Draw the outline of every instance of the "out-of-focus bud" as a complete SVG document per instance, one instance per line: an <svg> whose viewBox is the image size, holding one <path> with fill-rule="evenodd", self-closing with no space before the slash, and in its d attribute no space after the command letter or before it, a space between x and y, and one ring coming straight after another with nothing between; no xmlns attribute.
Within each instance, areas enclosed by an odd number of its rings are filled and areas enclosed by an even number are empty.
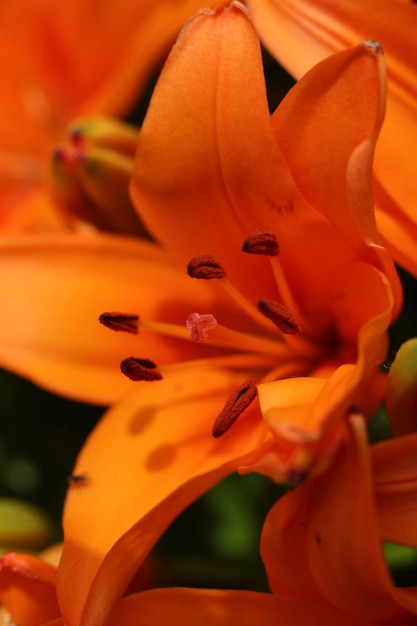
<svg viewBox="0 0 417 626"><path fill-rule="evenodd" d="M100 117L74 123L69 127L67 142L54 150L51 157L50 178L52 195L65 211L69 211L82 221L104 231L135 236L149 237L138 216L129 197L129 181L132 170L137 141L138 129L115 119Z"/></svg>
<svg viewBox="0 0 417 626"><path fill-rule="evenodd" d="M2 498L0 501L0 552L7 550L38 550L44 548L53 539L53 527L46 515L38 508L28 503L12 498Z"/></svg>
<svg viewBox="0 0 417 626"><path fill-rule="evenodd" d="M386 395L386 407L393 435L396 436L407 434L417 431L417 337L409 340L402 345L397 353L389 372Z"/></svg>

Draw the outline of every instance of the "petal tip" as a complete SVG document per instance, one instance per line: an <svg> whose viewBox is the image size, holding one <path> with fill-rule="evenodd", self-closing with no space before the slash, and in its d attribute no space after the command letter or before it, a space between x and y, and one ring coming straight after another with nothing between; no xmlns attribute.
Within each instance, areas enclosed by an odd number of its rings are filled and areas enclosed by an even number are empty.
<svg viewBox="0 0 417 626"><path fill-rule="evenodd" d="M383 51L382 45L377 41L371 40L363 40L362 44L363 44L368 53L377 56L382 55Z"/></svg>

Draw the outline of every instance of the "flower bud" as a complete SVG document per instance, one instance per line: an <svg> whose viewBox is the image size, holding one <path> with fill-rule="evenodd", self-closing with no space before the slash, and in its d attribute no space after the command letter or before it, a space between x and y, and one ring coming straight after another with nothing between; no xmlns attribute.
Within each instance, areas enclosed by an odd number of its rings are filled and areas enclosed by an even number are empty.
<svg viewBox="0 0 417 626"><path fill-rule="evenodd" d="M101 117L75 123L69 128L67 143L57 147L53 152L51 161L50 176L52 194L56 201L66 210L77 216L80 220L105 231L136 236L147 236L146 230L142 224L131 202L129 195L129 183L136 148L138 129L117 120Z"/></svg>
<svg viewBox="0 0 417 626"><path fill-rule="evenodd" d="M50 542L53 536L53 529L49 520L43 511L31 504L12 498L0 498L0 550L37 550L42 548Z"/></svg>
<svg viewBox="0 0 417 626"><path fill-rule="evenodd" d="M393 435L396 436L407 434L417 431L417 338L413 338L405 342L398 351L389 372L387 385L386 398L386 407Z"/></svg>

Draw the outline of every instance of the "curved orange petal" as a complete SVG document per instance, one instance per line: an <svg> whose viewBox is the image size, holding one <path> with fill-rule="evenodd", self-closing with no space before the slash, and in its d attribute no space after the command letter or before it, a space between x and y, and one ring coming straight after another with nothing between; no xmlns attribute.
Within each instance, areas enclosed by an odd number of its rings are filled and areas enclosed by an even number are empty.
<svg viewBox="0 0 417 626"><path fill-rule="evenodd" d="M210 253L223 265L230 276L243 291L258 299L273 287L270 268L257 257L241 254L243 240L258 227L272 227L296 192L284 168L280 171L282 160L271 130L259 41L242 5L234 1L229 8L200 12L184 28L166 63L156 87L140 133L132 184L132 195L138 212L155 236L169 251L184 263L197 254Z"/></svg>
<svg viewBox="0 0 417 626"><path fill-rule="evenodd" d="M1 603L11 615L14 622L22 626L35 626L56 618L60 615L56 597L56 569L40 559L32 555L12 553L5 553L0 559L0 599Z"/></svg>
<svg viewBox="0 0 417 626"><path fill-rule="evenodd" d="M417 451L417 434L412 434L376 444L371 449L371 458L374 476L376 504L379 518L381 537L386 541L417 547L417 469L416 465Z"/></svg>
<svg viewBox="0 0 417 626"><path fill-rule="evenodd" d="M178 589L157 589L127 597L121 600L106 624L126 625L164 626L168 623L173 626L194 626L197 618L199 624L207 626L252 626L256 624L271 626L278 623L305 626L332 626L336 623L342 626L350 626L352 618L329 606L301 603L293 599L262 593L239 591L176 588ZM369 626L369 622L360 620L358 626Z"/></svg>
<svg viewBox="0 0 417 626"><path fill-rule="evenodd" d="M380 247L365 245L377 241L372 212L369 155L359 153L358 145L371 145L376 136L382 104L379 64L363 45L318 68L306 82L316 98L326 100L322 83L328 80L332 88L327 108L335 108L333 134L327 131L329 121L304 105L305 84L297 85L282 118L307 118L306 127L324 139L320 144L330 175L317 171L318 155L301 141L283 142L282 153L275 139L266 102L263 72L257 36L240 5L234 3L229 10L199 13L183 31L161 75L140 134L132 184L132 193L138 212L155 235L173 255L185 262L194 255L209 252L223 265L233 281L252 298L278 297L272 284L269 265L258 259L240 253L242 242L258 226L276 232L281 245L280 259L295 295L318 324L328 317L331 306L328 284L336 282L340 267L354 259L358 254L383 268L395 285L396 301L400 302L398 282L393 266ZM349 103L355 98L342 99L358 84L358 74L362 85L370 83L365 99L355 102L364 113L355 117L353 141L345 130L344 117L350 113ZM307 195L314 193L317 206L308 206L297 187L300 172L314 172L314 181L308 180L309 194L301 184L301 191ZM344 140L337 163L338 172L330 171L329 155L339 134ZM327 217L340 224L339 238L327 221ZM369 187L357 180L359 171L369 178ZM350 182L350 196L342 202L348 178ZM333 194L328 194L329 180L335 178ZM288 170L286 151L294 173ZM335 263L327 263L331 254Z"/></svg>
<svg viewBox="0 0 417 626"><path fill-rule="evenodd" d="M392 264L380 248L374 214L372 184L372 165L375 145L383 119L385 100L385 75L381 51L377 44L365 42L328 58L305 75L287 95L271 117L276 137L298 187L308 202L325 216L363 257L373 261L381 260L381 269L388 272L392 281L397 282ZM375 248L380 254L375 259Z"/></svg>
<svg viewBox="0 0 417 626"><path fill-rule="evenodd" d="M300 79L294 88L290 90L271 118L277 140L291 169L296 183L306 199L329 219L348 240L361 251L365 242L379 243L374 219L372 195L372 162L374 147L382 123L385 103L385 75L381 50L376 44L361 43L354 47L332 56L316 66Z"/></svg>
<svg viewBox="0 0 417 626"><path fill-rule="evenodd" d="M372 481L363 421L356 417L350 421L351 425L328 471L288 494L277 503L270 513L264 527L261 549L272 589L296 597L319 601L324 598L347 613L371 620L391 621L395 623L407 623L408 612L402 608L383 559L372 492Z"/></svg>
<svg viewBox="0 0 417 626"><path fill-rule="evenodd" d="M417 24L417 13L413 2L394 0L358 0L342 3L337 0L259 0L246 0L262 40L275 56L292 74L298 78L318 62L329 55L355 44L362 39L375 40L382 44L387 66L388 81L386 118L377 147L375 158L377 221L390 252L413 274L417 274L417 260L413 243L417 236L417 223L415 217L414 202L417 192L415 177L415 155L414 146L417 141L417 108L415 95L417 42L415 36ZM394 230L387 226L387 220L407 223L411 234L410 240L404 249L404 238L399 240Z"/></svg>
<svg viewBox="0 0 417 626"><path fill-rule="evenodd" d="M370 265L358 263L347 267L339 276L342 287L336 300L334 313L340 325L340 337L345 337L347 354L343 354L343 342L340 349L346 363L338 367L331 361L319 368L308 378L293 378L264 383L257 387L262 414L278 440L278 450L282 449L286 464L294 473L303 475L311 466L314 458L317 463L313 471L318 472L328 463L344 422L345 416L353 406L360 407L365 414L371 414L382 400L386 385L386 376L379 373L379 367L385 356L387 348L386 332L391 320L392 298L386 277ZM372 294L368 303L361 297L363 293ZM354 306L359 299L362 306Z"/></svg>
<svg viewBox="0 0 417 626"><path fill-rule="evenodd" d="M133 387L133 383L121 374L119 366L122 359L132 355L151 359L160 365L216 354L215 350L191 342L184 322L192 310L212 310L214 296L203 281L192 281L183 269L174 265L161 250L149 243L138 240L108 236L80 237L63 235L55 237L17 238L3 239L0 244L0 274L3 291L3 305L0 312L0 360L3 365L54 391L77 399L103 404L111 402ZM99 324L98 316L105 311L136 313L144 320L164 321L177 325L180 338L174 338L142 328L137 336L129 333L116 333Z"/></svg>
<svg viewBox="0 0 417 626"><path fill-rule="evenodd" d="M207 4L200 0L125 0L121 3L115 3L111 0L62 0L58 11L53 0L3 0L0 6L0 63L2 70L0 77L0 202L6 204L6 213L2 213L2 222L16 233L21 229L43 229L44 225L33 220L32 211L25 206L21 194L41 187L47 197L44 163L49 157L52 145L61 140L66 127L73 119L92 114L126 115L133 107L145 88L151 76L159 67L183 24L197 9ZM54 226L60 230L74 229L78 224L62 217L58 207L54 207ZM218 4L210 0L208 4Z"/></svg>
<svg viewBox="0 0 417 626"><path fill-rule="evenodd" d="M236 469L239 464L252 462L259 456L270 440L270 436L256 409L247 411L234 426L233 437L213 438L211 431L214 420L227 398L242 382L237 374L195 368L192 372L178 371L167 376L163 381L143 386L109 411L94 430L78 458L74 473L85 477L84 481L75 484L69 489L64 514L64 551L59 570L58 593L63 614L68 625L73 626L81 619L85 626L101 625L125 589L152 545L178 513L221 478Z"/></svg>

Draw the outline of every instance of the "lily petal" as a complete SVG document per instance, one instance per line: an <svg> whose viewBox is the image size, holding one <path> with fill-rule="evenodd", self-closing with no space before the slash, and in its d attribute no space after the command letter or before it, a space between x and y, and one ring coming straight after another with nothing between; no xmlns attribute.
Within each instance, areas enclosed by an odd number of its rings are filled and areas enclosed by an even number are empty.
<svg viewBox="0 0 417 626"><path fill-rule="evenodd" d="M417 433L375 444L371 449L371 457L374 475L376 503L382 538L386 541L417 547L417 530L416 526L417 506L417 470L416 466L417 450Z"/></svg>
<svg viewBox="0 0 417 626"><path fill-rule="evenodd" d="M385 333L391 320L392 299L386 277L371 266L366 266L365 276L372 274L379 276L379 280L372 283L374 310L368 309L362 319L355 319L355 314L346 315L346 311L355 311L355 306L345 305L352 297L352 304L363 290L359 279L358 264L347 268L340 276L345 295L338 300L339 316L351 328L352 332L345 327L346 335L355 346L354 337L358 337L358 356L347 355L347 363L337 368L320 368L308 378L289 378L259 385L258 392L262 414L277 438L293 474L302 476L316 456L318 460L314 471L321 471L330 460L346 415L353 406L358 406L366 414L371 414L382 399L386 385L386 376L379 373L378 369L388 348ZM322 449L323 445L328 448L325 455ZM360 306L355 312L360 316ZM329 437L334 440L329 447Z"/></svg>
<svg viewBox="0 0 417 626"><path fill-rule="evenodd" d="M14 553L5 553L0 559L0 600L2 604L12 616L14 621L22 626L38 626L43 623L58 617L60 613L56 598L56 571L54 567L34 556Z"/></svg>
<svg viewBox="0 0 417 626"><path fill-rule="evenodd" d="M10 232L30 232L54 228L59 231L75 230L81 226L72 215L61 215L61 207L55 205L44 224L44 214L33 213L34 205L26 206L25 196L41 190L45 202L50 202L46 177L46 164L53 146L61 140L66 127L73 119L100 114L123 116L129 113L144 90L151 76L159 67L185 21L202 5L219 4L212 0L207 3L197 0L124 0L122 4L108 0L62 0L58 11L53 0L40 0L34 3L29 0L3 0L0 6L0 64L2 68L0 79L0 182L1 224Z"/></svg>
<svg viewBox="0 0 417 626"><path fill-rule="evenodd" d="M131 191L138 212L148 227L170 253L185 262L194 255L210 252L223 265L235 284L251 298L276 297L269 267L259 259L240 254L242 242L250 232L259 227L274 231L284 243L279 256L297 297L307 302L305 309L320 308L316 316L320 320L328 309L324 285L336 280L340 266L352 260L353 244L365 260L375 262L391 277L398 302L400 289L393 265L380 247L374 224L371 187L364 189L362 180L370 177L372 149L379 127L384 102L380 63L364 44L324 64L294 88L282 115L277 111L272 127L266 100L263 70L257 36L240 5L233 3L229 10L199 13L183 31L166 64L157 85L140 134ZM284 131L287 120L292 130L304 119L311 145L302 139L290 142ZM304 104L306 94L326 103L325 109L333 113L334 127L329 126L327 116L315 112L322 107L311 108ZM360 112L360 121L351 134L346 128L345 117L351 117L352 101ZM324 218L331 218L342 237L337 239ZM322 162L313 147L319 136L319 152L324 144ZM358 86L358 76L367 89L364 98ZM335 263L327 263L329 247ZM326 164L328 176L317 170ZM333 192L329 195L329 179L334 182ZM340 156L336 160L329 155L336 150ZM327 97L323 85L332 86ZM299 192L316 205L308 205ZM339 134L344 140L337 145Z"/></svg>
<svg viewBox="0 0 417 626"><path fill-rule="evenodd" d="M242 383L238 375L219 371L211 373L197 369L192 372L176 372L154 385L145 386L117 405L104 416L87 441L77 461L74 473L85 476L85 482L70 487L64 511L64 551L59 570L58 593L63 614L69 626L82 622L85 626L98 625L103 622L125 589L152 545L178 513L216 482L242 464L251 463L259 456L271 438L257 411L249 409L234 426L234 436L215 440L211 433L214 419L223 407L224 399Z"/></svg>
<svg viewBox="0 0 417 626"><path fill-rule="evenodd" d="M417 190L415 175L415 154L414 147L417 141L417 108L415 95L416 75L415 59L417 52L415 33L417 25L417 12L414 3L395 0L355 0L343 4L337 0L248 0L247 4L262 40L279 62L298 78L324 58L364 39L378 41L383 47L387 65L388 79L386 119L382 129L376 152L374 169L376 178L375 195L377 207L377 220L385 244L396 260L400 261L409 272L417 275L417 258L414 251L414 242L417 236L417 226L414 207ZM399 239L395 231L406 225L403 238ZM398 222L398 229L393 230L388 224L391 220Z"/></svg>
<svg viewBox="0 0 417 626"><path fill-rule="evenodd" d="M61 122L68 119L68 110L82 115L86 112L117 114L127 113L152 72L163 59L183 24L201 5L200 0L145 0L139 3L129 0L118 6L107 0L103 1L63 0L58 11L52 0L41 0L35 4L27 0L5 0L1 6L2 43L0 55L7 72L4 78L6 84L26 87L25 96L32 96L32 112L36 105L47 104ZM18 88L11 90L1 90L2 98L17 98ZM21 54L31 46L32 55ZM12 83L7 83L10 76L16 77Z"/></svg>
<svg viewBox="0 0 417 626"><path fill-rule="evenodd" d="M406 595L393 587L381 550L376 514L373 503L371 474L363 421L358 418L351 420L351 429L338 452L329 471L301 486L294 492L288 494L277 503L268 516L263 533L261 549L273 591L318 601L321 597L353 615L372 620L384 620L407 624L409 615L401 605L407 602Z"/></svg>
<svg viewBox="0 0 417 626"><path fill-rule="evenodd" d="M398 279L390 261L380 244L375 221L372 182L372 169L375 146L384 116L385 100L385 70L380 45L370 42L364 42L354 47L332 56L310 70L287 95L271 118L277 140L298 186L307 201L325 215L351 244L364 254L364 243L369 246L364 258L373 259L377 254L380 268L388 274L396 290L400 290ZM359 119L351 112L361 110Z"/></svg>
<svg viewBox="0 0 417 626"><path fill-rule="evenodd" d="M308 201L325 215L355 245L363 246L363 238L370 242L379 242L374 219L371 180L373 150L383 118L385 98L384 87L384 71L381 50L375 45L363 43L333 56L325 60L326 73L320 63L300 79L296 89L291 89L272 116L273 125L277 139L293 174L296 183ZM359 171L354 173L350 164L356 152ZM360 119L351 114L358 106L362 109ZM344 114L343 125L339 121L341 111L340 102L344 103Z"/></svg>
<svg viewBox="0 0 417 626"><path fill-rule="evenodd" d="M209 253L216 257L240 289L255 298L265 297L272 288L272 277L268 266L256 257L241 254L241 247L248 234L277 220L279 200L290 202L295 192L290 178L278 168L282 162L271 128L259 41L242 5L234 1L229 8L200 12L186 26L170 54L156 87L140 133L132 184L132 195L137 209L147 226L172 254L183 262L198 254Z"/></svg>
<svg viewBox="0 0 417 626"><path fill-rule="evenodd" d="M106 624L151 626L165 626L168 622L173 626L195 626L197 615L199 623L208 626L252 626L256 624L271 626L276 623L299 624L305 626L315 626L319 623L324 626L332 626L336 623L342 626L350 626L352 618L329 606L301 603L293 599L262 593L251 592L176 588L178 589L158 589L128 597L121 600ZM369 622L357 621L358 626L369 626Z"/></svg>
<svg viewBox="0 0 417 626"><path fill-rule="evenodd" d="M207 285L192 282L183 270L171 262L162 251L152 244L138 240L106 236L80 237L63 235L55 237L3 239L0 246L0 272L4 299L0 314L1 325L0 358L2 365L54 391L77 399L104 405L113 401L132 388L132 383L121 374L119 365L122 359L137 352L161 365L217 353L190 342L184 322L192 310L212 310L213 294L206 290ZM143 329L137 338L130 334L112 332L98 323L99 314L111 310L137 314L144 320L168 321L184 331L184 339L178 339Z"/></svg>

